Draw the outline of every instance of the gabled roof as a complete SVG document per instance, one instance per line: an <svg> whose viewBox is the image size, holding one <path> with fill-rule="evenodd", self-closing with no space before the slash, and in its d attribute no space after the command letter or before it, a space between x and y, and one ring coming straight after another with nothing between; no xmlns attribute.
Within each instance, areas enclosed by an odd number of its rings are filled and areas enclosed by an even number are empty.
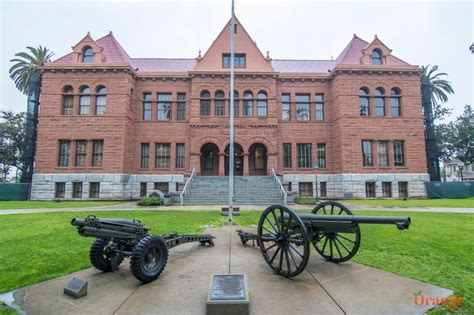
<svg viewBox="0 0 474 315"><path fill-rule="evenodd" d="M183 72L192 71L196 63L196 59L186 58L133 58L132 60L134 69L138 68L137 72Z"/></svg>
<svg viewBox="0 0 474 315"><path fill-rule="evenodd" d="M334 68L336 64L336 61L328 60L299 60L277 59L272 59L272 66L276 72L289 72L293 73L304 72L322 72L326 73Z"/></svg>

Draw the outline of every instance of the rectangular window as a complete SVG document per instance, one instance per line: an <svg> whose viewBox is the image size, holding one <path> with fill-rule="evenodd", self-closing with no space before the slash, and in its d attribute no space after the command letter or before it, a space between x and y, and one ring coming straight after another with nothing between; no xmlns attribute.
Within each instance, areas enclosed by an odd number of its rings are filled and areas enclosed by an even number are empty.
<svg viewBox="0 0 474 315"><path fill-rule="evenodd" d="M100 192L100 183L98 182L90 182L89 187L89 198L99 198Z"/></svg>
<svg viewBox="0 0 474 315"><path fill-rule="evenodd" d="M155 182L154 185L154 190L158 190L164 193L169 193L169 183L167 182Z"/></svg>
<svg viewBox="0 0 474 315"><path fill-rule="evenodd" d="M326 144L317 144L318 158L318 168L326 168Z"/></svg>
<svg viewBox="0 0 474 315"><path fill-rule="evenodd" d="M148 143L142 143L141 146L141 152L140 167L143 168L148 168L149 166L150 145L149 143Z"/></svg>
<svg viewBox="0 0 474 315"><path fill-rule="evenodd" d="M147 195L147 183L145 182L141 182L140 185L140 197L146 197Z"/></svg>
<svg viewBox="0 0 474 315"><path fill-rule="evenodd" d="M316 98L315 110L316 114L316 120L319 121L324 121L324 94L316 94L315 98Z"/></svg>
<svg viewBox="0 0 474 315"><path fill-rule="evenodd" d="M58 167L67 167L69 166L70 150L70 141L68 140L60 140L59 143Z"/></svg>
<svg viewBox="0 0 474 315"><path fill-rule="evenodd" d="M245 68L246 66L246 54L234 54L234 67L237 68ZM231 58L231 54L227 53L223 53L225 54L222 54L222 67L225 68L230 68Z"/></svg>
<svg viewBox="0 0 474 315"><path fill-rule="evenodd" d="M74 96L72 95L63 95L62 111L61 112L62 115L72 115L73 113L73 102Z"/></svg>
<svg viewBox="0 0 474 315"><path fill-rule="evenodd" d="M155 146L155 167L158 168L169 168L170 166L170 144L168 143L157 143Z"/></svg>
<svg viewBox="0 0 474 315"><path fill-rule="evenodd" d="M320 182L320 197L327 197L327 186L326 182Z"/></svg>
<svg viewBox="0 0 474 315"><path fill-rule="evenodd" d="M290 94L282 94L282 120L286 121L290 121L291 117L290 106Z"/></svg>
<svg viewBox="0 0 474 315"><path fill-rule="evenodd" d="M87 141L83 140L77 140L75 150L76 148L75 155L75 166L79 167L83 167L86 165L87 149Z"/></svg>
<svg viewBox="0 0 474 315"><path fill-rule="evenodd" d="M402 198L408 198L408 183L406 182L398 182L399 197Z"/></svg>
<svg viewBox="0 0 474 315"><path fill-rule="evenodd" d="M393 142L394 156L394 166L403 166L405 165L404 150L404 141L402 140L397 140Z"/></svg>
<svg viewBox="0 0 474 315"><path fill-rule="evenodd" d="M299 185L299 197L312 197L313 195L313 183L311 182L300 182Z"/></svg>
<svg viewBox="0 0 474 315"><path fill-rule="evenodd" d="M207 99L201 98L200 103L200 115L203 116L210 116L211 99Z"/></svg>
<svg viewBox="0 0 474 315"><path fill-rule="evenodd" d="M215 105L215 116L225 116L225 99L221 98L223 99L215 99L214 103Z"/></svg>
<svg viewBox="0 0 474 315"><path fill-rule="evenodd" d="M103 156L103 140L93 140L92 165L94 167L100 167L102 166Z"/></svg>
<svg viewBox="0 0 474 315"><path fill-rule="evenodd" d="M392 196L392 183L390 182L382 182L382 196L386 198L391 198Z"/></svg>
<svg viewBox="0 0 474 315"><path fill-rule="evenodd" d="M292 153L291 155L292 145L289 143L284 143L283 146L283 167L286 168L291 168L292 166Z"/></svg>
<svg viewBox="0 0 474 315"><path fill-rule="evenodd" d="M81 95L79 99L79 115L88 115L90 110L90 101L91 97L88 95Z"/></svg>
<svg viewBox="0 0 474 315"><path fill-rule="evenodd" d="M182 121L186 120L186 93L178 93L177 96L177 119L178 121Z"/></svg>
<svg viewBox="0 0 474 315"><path fill-rule="evenodd" d="M157 107L157 120L162 121L166 121L171 120L172 110L172 93L157 93L157 100L158 98Z"/></svg>
<svg viewBox="0 0 474 315"><path fill-rule="evenodd" d="M312 145L310 144L297 144L297 156L298 162L297 164L298 168L307 168L311 167L312 155L311 156Z"/></svg>
<svg viewBox="0 0 474 315"><path fill-rule="evenodd" d="M309 121L310 119L310 95L308 94L296 94L295 100L296 100L295 104L296 114L296 119L299 121Z"/></svg>
<svg viewBox="0 0 474 315"><path fill-rule="evenodd" d="M389 162L388 160L389 156L388 147L388 141L378 141L377 144L378 158L379 166L382 167L387 167L389 166Z"/></svg>
<svg viewBox="0 0 474 315"><path fill-rule="evenodd" d="M65 189L66 183L64 182L58 182L56 183L55 184L55 198L65 198Z"/></svg>
<svg viewBox="0 0 474 315"><path fill-rule="evenodd" d="M401 116L401 110L400 101L400 97L391 97L390 99L391 115L392 117L396 117Z"/></svg>
<svg viewBox="0 0 474 315"><path fill-rule="evenodd" d="M371 198L375 198L375 182L367 182L365 183L366 189L366 197Z"/></svg>
<svg viewBox="0 0 474 315"><path fill-rule="evenodd" d="M151 101L152 95L150 92L145 92L147 93L143 93L143 120L147 120L147 121L151 120L152 116L152 105Z"/></svg>
<svg viewBox="0 0 474 315"><path fill-rule="evenodd" d="M96 98L96 106L95 110L96 115L101 115L105 114L106 102L106 96L104 95L98 95Z"/></svg>
<svg viewBox="0 0 474 315"><path fill-rule="evenodd" d="M373 166L372 146L372 141L367 140L363 140L362 143L362 150L363 166Z"/></svg>
<svg viewBox="0 0 474 315"><path fill-rule="evenodd" d="M185 144L181 143L177 143L176 146L176 168L184 168L185 166Z"/></svg>
<svg viewBox="0 0 474 315"><path fill-rule="evenodd" d="M383 97L379 96L375 96L374 100L375 102L375 115L379 117L381 117L385 116L385 102Z"/></svg>
<svg viewBox="0 0 474 315"><path fill-rule="evenodd" d="M73 191L72 198L82 198L82 186L83 188L82 182L74 182L73 185Z"/></svg>

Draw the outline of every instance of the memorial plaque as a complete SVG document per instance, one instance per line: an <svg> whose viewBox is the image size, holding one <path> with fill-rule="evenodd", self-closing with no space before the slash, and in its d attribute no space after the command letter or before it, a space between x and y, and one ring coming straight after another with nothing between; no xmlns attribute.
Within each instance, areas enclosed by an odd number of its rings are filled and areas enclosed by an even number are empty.
<svg viewBox="0 0 474 315"><path fill-rule="evenodd" d="M215 275L213 278L211 290L210 300L245 300L246 296L244 280L244 275Z"/></svg>
<svg viewBox="0 0 474 315"><path fill-rule="evenodd" d="M75 298L79 298L83 296L87 295L87 287L88 283L86 280L79 278L74 277L67 285L64 289L64 293Z"/></svg>

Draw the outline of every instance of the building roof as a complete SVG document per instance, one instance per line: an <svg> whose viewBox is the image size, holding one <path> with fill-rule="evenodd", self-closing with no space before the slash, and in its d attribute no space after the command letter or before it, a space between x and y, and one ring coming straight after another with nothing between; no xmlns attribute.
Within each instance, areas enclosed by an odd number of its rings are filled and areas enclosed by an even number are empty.
<svg viewBox="0 0 474 315"><path fill-rule="evenodd" d="M125 50L116 39L111 31L109 34L97 40L97 44L103 49L102 53L105 63L124 63L128 64L134 69L139 72L185 72L192 71L196 65L196 60L192 58L131 58ZM361 59L363 55L363 50L369 46L369 43L354 34L352 39L337 58L336 60L306 60L274 59L270 62L275 72L286 73L326 73L333 70L336 65L341 64L345 64L352 65L361 64ZM73 62L72 58L73 54L70 53L54 61L57 64L67 64ZM390 54L388 57L391 65L409 65L409 64Z"/></svg>

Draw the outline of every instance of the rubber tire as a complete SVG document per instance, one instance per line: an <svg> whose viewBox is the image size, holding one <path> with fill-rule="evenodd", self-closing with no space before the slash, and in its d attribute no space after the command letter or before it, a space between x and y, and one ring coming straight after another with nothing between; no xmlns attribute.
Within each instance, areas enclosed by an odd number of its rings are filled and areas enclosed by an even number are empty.
<svg viewBox="0 0 474 315"><path fill-rule="evenodd" d="M165 242L162 237L156 235L154 236L147 236L140 240L133 250L130 260L130 268L134 276L143 283L147 283L153 281L160 276L165 267L167 263L168 257L168 248ZM157 247L161 254L160 259L158 263L158 267L152 272L145 269L143 261L146 253L151 246Z"/></svg>
<svg viewBox="0 0 474 315"><path fill-rule="evenodd" d="M112 267L111 260L103 258L103 250L109 242L108 240L104 239L97 238L93 243L91 247L89 255L91 264L97 269L104 272L108 272L112 271ZM117 265L119 265L123 262L124 258L123 257L119 260Z"/></svg>

